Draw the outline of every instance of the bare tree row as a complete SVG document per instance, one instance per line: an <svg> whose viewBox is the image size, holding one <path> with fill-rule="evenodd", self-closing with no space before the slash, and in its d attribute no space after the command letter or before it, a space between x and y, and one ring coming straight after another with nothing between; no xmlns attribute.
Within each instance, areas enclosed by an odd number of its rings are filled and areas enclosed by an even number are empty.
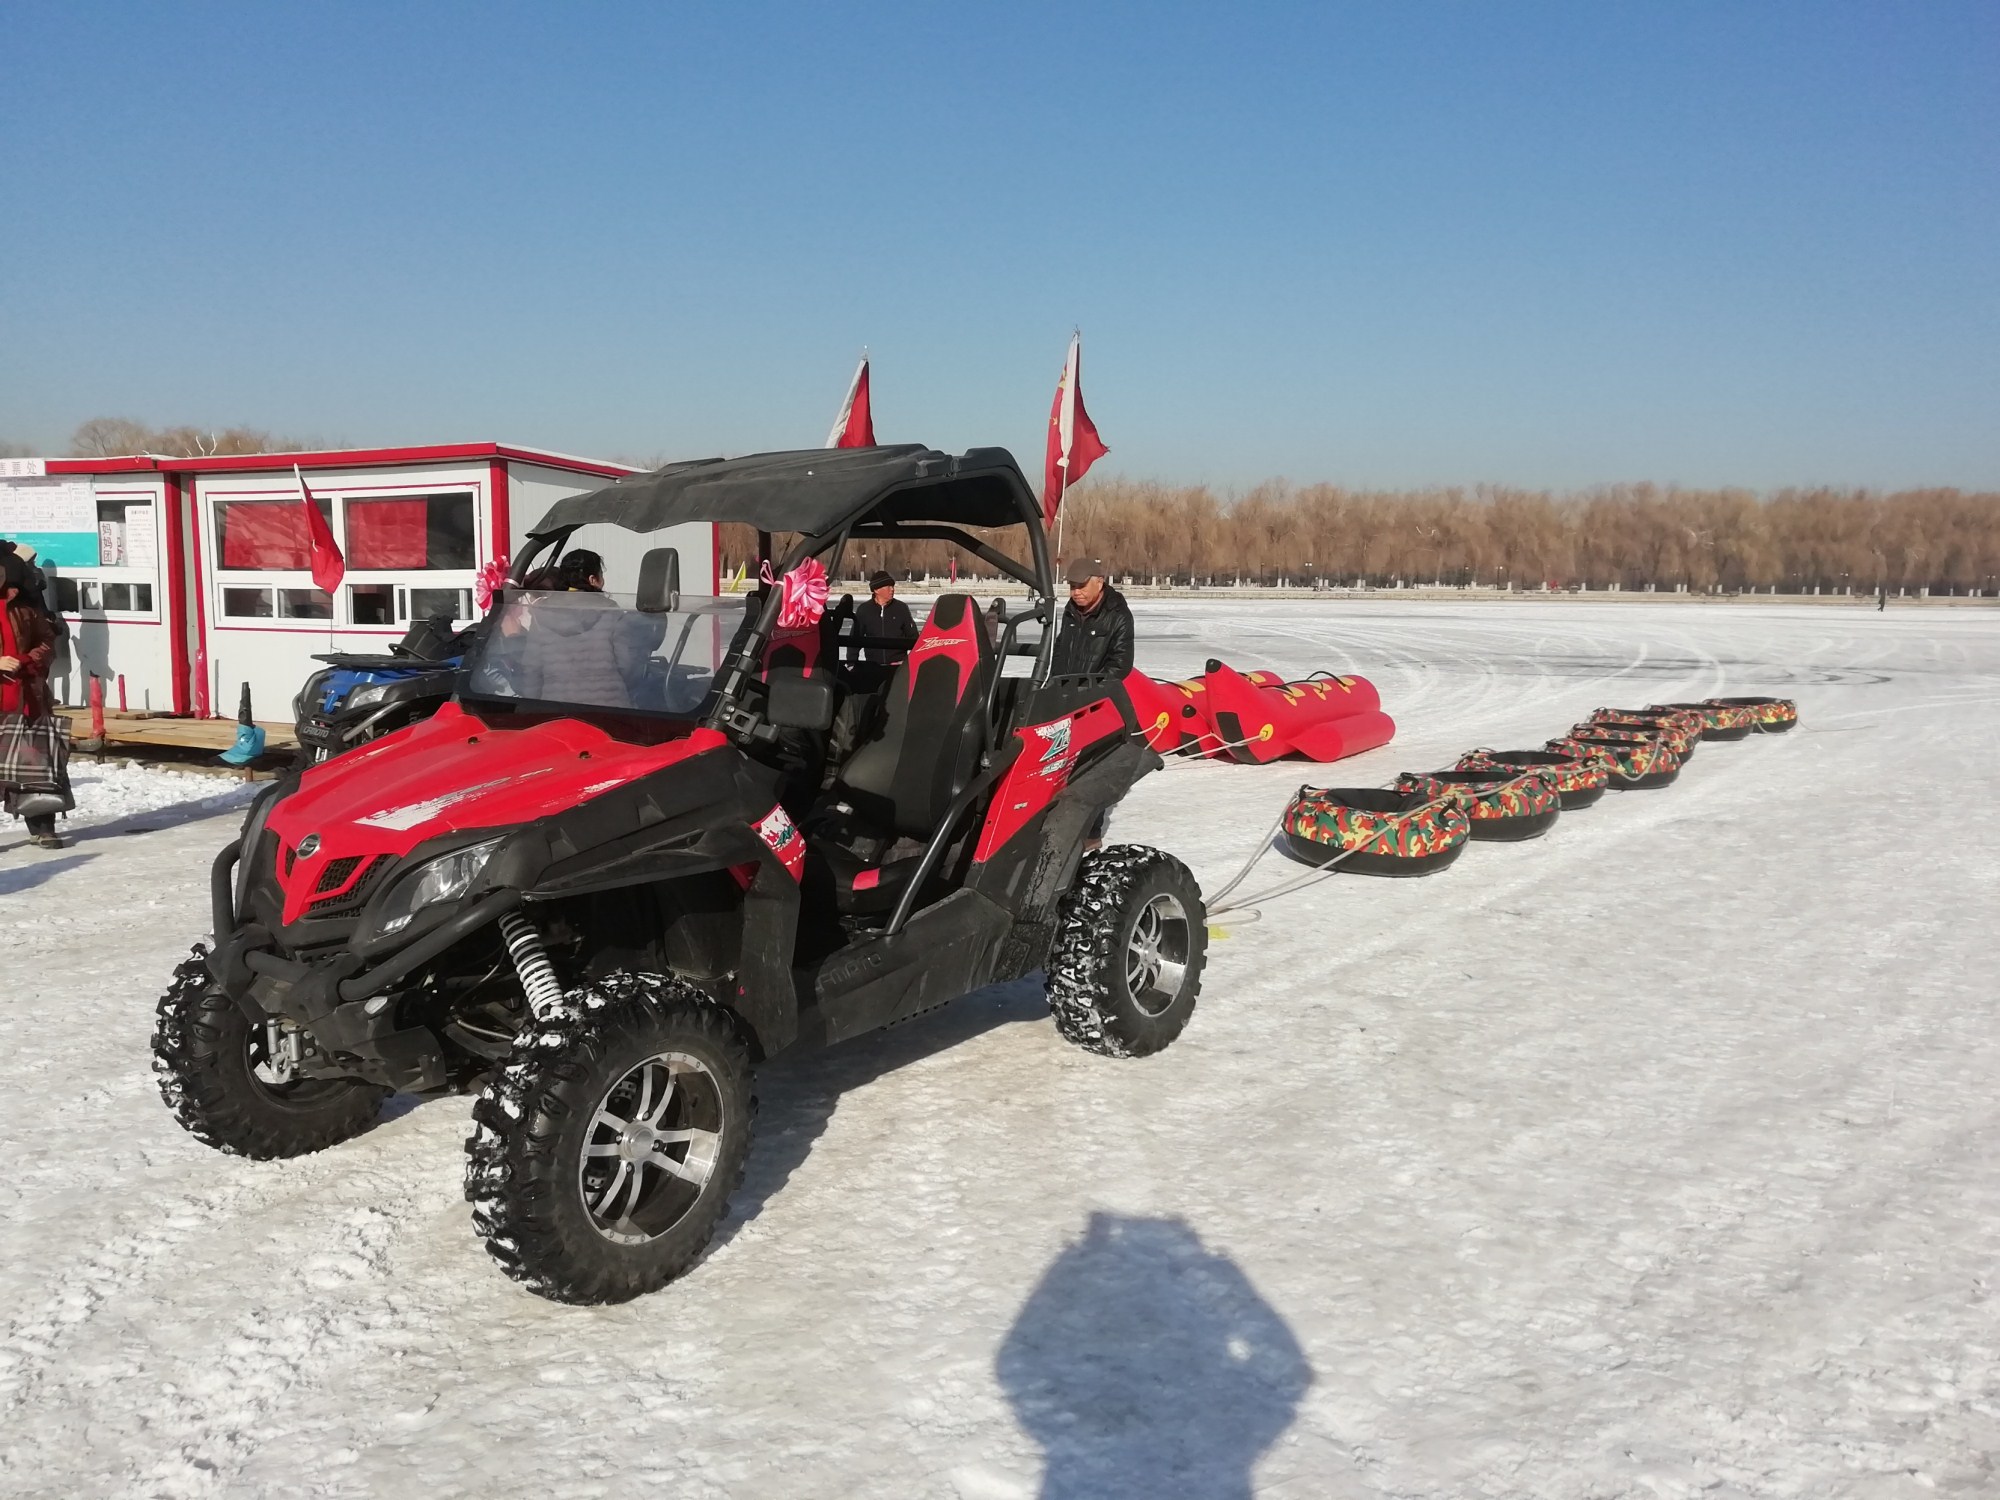
<svg viewBox="0 0 2000 1500"><path fill-rule="evenodd" d="M2000 494L1926 488L1885 494L1855 489L1786 489L1764 496L1740 489L1701 490L1630 483L1565 494L1491 486L1389 492L1268 483L1228 500L1203 487L1113 479L1091 482L1070 493L1063 518L1062 553L1103 556L1120 578L1183 584L1483 585L1527 589L1576 586L1734 591L1873 591L1876 587L1991 592L2000 589ZM849 577L880 566L903 576L942 576L955 548L928 543L874 543L865 563L850 549L841 568ZM745 531L723 538L730 568L753 556L754 538ZM960 572L979 577L994 571L958 557Z"/></svg>
<svg viewBox="0 0 2000 1500"><path fill-rule="evenodd" d="M1221 497L1207 487L1097 478L1072 491L1065 503L1061 550L1067 555L1102 555L1119 578L1187 584L1478 584L1526 589L1570 586L1785 592L1898 589L1993 593L2000 588L2000 494L1929 488L1885 493L1841 488L1785 489L1771 493L1626 484L1564 494L1497 486L1385 491L1267 482L1238 497ZM76 429L70 451L81 457L152 452L183 456L296 450L313 444L252 429L152 428L127 418L95 418ZM995 572L940 542L877 543L866 553L850 547L840 571L852 577L881 567L904 577L943 577L951 565L970 578ZM724 527L726 566L754 565L755 538L746 528ZM1002 532L991 540L1018 549L1019 538Z"/></svg>
<svg viewBox="0 0 2000 1500"><path fill-rule="evenodd" d="M305 451L319 445L314 442L243 427L232 427L219 431L187 425L153 428L129 418L101 417L82 422L71 437L71 456L94 457L153 454L183 457Z"/></svg>

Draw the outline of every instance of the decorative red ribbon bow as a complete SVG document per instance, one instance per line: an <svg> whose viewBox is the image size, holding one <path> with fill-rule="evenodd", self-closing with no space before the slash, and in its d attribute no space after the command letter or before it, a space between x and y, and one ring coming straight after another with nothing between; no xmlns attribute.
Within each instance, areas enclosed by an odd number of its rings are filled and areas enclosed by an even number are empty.
<svg viewBox="0 0 2000 1500"><path fill-rule="evenodd" d="M807 558L783 577L778 626L784 629L801 629L817 624L825 612L828 596L828 583L823 565L815 558ZM768 560L760 568L760 580L768 584L775 581Z"/></svg>
<svg viewBox="0 0 2000 1500"><path fill-rule="evenodd" d="M476 608L483 613L489 608L494 598L507 584L509 563L504 555L489 561L481 566L476 575L474 592Z"/></svg>

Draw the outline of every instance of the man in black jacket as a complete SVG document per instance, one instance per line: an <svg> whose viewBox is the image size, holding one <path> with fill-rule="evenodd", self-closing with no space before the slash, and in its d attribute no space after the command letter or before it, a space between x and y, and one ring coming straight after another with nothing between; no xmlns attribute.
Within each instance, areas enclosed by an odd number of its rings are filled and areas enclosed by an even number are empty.
<svg viewBox="0 0 2000 1500"><path fill-rule="evenodd" d="M1069 563L1065 572L1071 597L1063 612L1054 657L1054 671L1059 675L1105 675L1123 678L1134 664L1134 626L1130 608L1121 593L1108 584L1106 564L1099 558L1077 558Z"/></svg>
<svg viewBox="0 0 2000 1500"><path fill-rule="evenodd" d="M909 606L894 597L895 579L888 571L876 571L870 579L871 598L859 606L855 613L855 632L858 637L902 642L901 648L870 647L863 650L862 657L866 662L881 666L891 666L903 659L908 647L916 638L917 628Z"/></svg>
<svg viewBox="0 0 2000 1500"><path fill-rule="evenodd" d="M1108 569L1100 558L1077 558L1068 563L1065 574L1071 596L1063 612L1054 655L1054 672L1058 675L1096 675L1123 678L1134 664L1134 630L1132 612L1121 593L1108 584ZM1095 819L1086 837L1086 852L1100 848L1108 822L1109 808Z"/></svg>

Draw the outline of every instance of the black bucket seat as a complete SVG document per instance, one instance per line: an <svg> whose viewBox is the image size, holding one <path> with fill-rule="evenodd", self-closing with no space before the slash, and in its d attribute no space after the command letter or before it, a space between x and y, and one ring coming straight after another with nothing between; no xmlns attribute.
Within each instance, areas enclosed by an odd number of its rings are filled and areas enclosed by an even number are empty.
<svg viewBox="0 0 2000 1500"><path fill-rule="evenodd" d="M841 913L870 914L891 911L920 861L920 855L880 862L857 849L890 847L900 838L928 841L953 800L977 774L987 738L986 699L995 659L987 622L968 594L940 595L906 657L889 678L877 725L841 766L808 829L807 881Z"/></svg>

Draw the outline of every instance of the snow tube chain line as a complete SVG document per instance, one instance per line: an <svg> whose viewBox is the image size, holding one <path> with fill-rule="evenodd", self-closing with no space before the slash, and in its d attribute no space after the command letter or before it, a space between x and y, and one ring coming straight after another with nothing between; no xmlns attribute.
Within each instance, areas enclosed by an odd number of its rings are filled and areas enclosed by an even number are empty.
<svg viewBox="0 0 2000 1500"><path fill-rule="evenodd" d="M1648 711L1675 711L1693 713L1701 720L1702 730L1703 741L1736 741L1748 736L1755 728L1755 717L1747 709L1716 704L1692 702L1651 705Z"/></svg>
<svg viewBox="0 0 2000 1500"><path fill-rule="evenodd" d="M1386 860L1402 860L1416 874L1447 845L1439 810L1455 807L1473 839L1483 821L1490 837L1531 838L1546 830L1564 807L1591 805L1607 786L1663 786L1675 779L1695 744L1707 736L1740 737L1750 715L1761 732L1784 732L1797 722L1796 704L1782 699L1711 699L1698 705L1662 704L1636 710L1604 708L1540 751L1498 751L1482 747L1466 753L1451 773L1404 773L1387 789L1300 788L1251 855L1215 896L1209 915L1250 922L1262 916L1256 905L1316 883L1372 847ZM1254 896L1228 900L1281 835L1288 850L1317 868ZM1520 831L1500 835L1496 828L1512 822Z"/></svg>
<svg viewBox="0 0 2000 1500"><path fill-rule="evenodd" d="M1318 866L1338 861L1351 870L1382 874L1425 873L1450 863L1470 837L1470 817L1459 799L1442 797L1421 801L1416 794L1365 788L1337 789L1302 786L1286 810L1280 827L1293 855Z"/></svg>
<svg viewBox="0 0 2000 1500"><path fill-rule="evenodd" d="M1770 697L1726 697L1706 700L1707 705L1748 710L1758 733L1782 733L1791 729L1797 722L1796 704L1792 700Z"/></svg>
<svg viewBox="0 0 2000 1500"><path fill-rule="evenodd" d="M1360 850L1344 851L1321 863L1310 872L1253 895L1226 903L1226 898L1241 885L1269 850L1284 824L1290 810L1289 804L1236 873L1216 894L1209 907L1210 918L1227 915L1240 924L1261 919L1259 904L1305 888L1342 871L1342 865ZM1410 808L1411 813L1427 807L1463 806L1463 799L1456 792Z"/></svg>
<svg viewBox="0 0 2000 1500"><path fill-rule="evenodd" d="M1514 750L1502 751L1480 747L1460 757L1456 769L1519 771L1542 768L1551 776L1563 811L1577 810L1594 804L1608 787L1611 771L1605 761L1596 757L1563 755L1550 750Z"/></svg>
<svg viewBox="0 0 2000 1500"><path fill-rule="evenodd" d="M1439 773L1402 773L1392 785L1395 790L1418 793L1431 798L1459 798L1477 834L1481 823L1507 823L1538 818L1559 811L1559 798L1552 774L1542 769L1517 772L1512 776L1475 769Z"/></svg>
<svg viewBox="0 0 2000 1500"><path fill-rule="evenodd" d="M1693 752L1700 740L1703 728L1700 716L1679 711L1654 711L1601 708L1593 711L1588 723L1662 733L1672 749L1685 761Z"/></svg>
<svg viewBox="0 0 2000 1500"><path fill-rule="evenodd" d="M1585 724L1575 727L1568 736L1547 742L1550 751L1573 752L1597 756L1609 767L1616 787L1647 788L1667 785L1679 775L1683 761L1663 736L1614 726Z"/></svg>

